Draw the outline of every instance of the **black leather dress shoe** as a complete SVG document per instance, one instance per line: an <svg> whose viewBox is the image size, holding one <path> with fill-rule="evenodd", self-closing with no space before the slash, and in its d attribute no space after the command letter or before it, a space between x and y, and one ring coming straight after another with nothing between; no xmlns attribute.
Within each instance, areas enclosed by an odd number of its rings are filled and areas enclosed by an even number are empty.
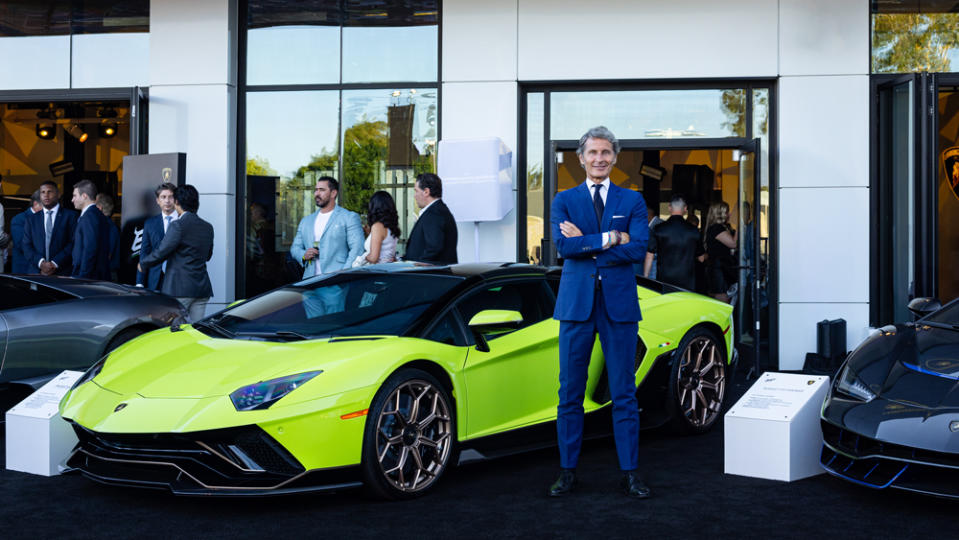
<svg viewBox="0 0 959 540"><path fill-rule="evenodd" d="M634 471L625 472L625 476L623 484L627 496L639 499L650 498L650 489L646 486L638 473Z"/></svg>
<svg viewBox="0 0 959 540"><path fill-rule="evenodd" d="M558 478L550 487L548 493L550 497L558 497L567 495L572 491L576 482L574 469L562 469Z"/></svg>

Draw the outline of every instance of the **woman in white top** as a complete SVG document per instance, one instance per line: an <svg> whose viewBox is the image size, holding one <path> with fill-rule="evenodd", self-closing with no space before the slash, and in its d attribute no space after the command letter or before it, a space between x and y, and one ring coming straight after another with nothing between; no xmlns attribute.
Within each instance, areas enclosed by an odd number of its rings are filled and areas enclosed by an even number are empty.
<svg viewBox="0 0 959 540"><path fill-rule="evenodd" d="M368 264L387 263L396 261L396 246L400 231L398 224L398 215L394 200L387 191L378 191L372 195L368 205L367 222L370 226L370 233L365 242L365 252L359 265Z"/></svg>

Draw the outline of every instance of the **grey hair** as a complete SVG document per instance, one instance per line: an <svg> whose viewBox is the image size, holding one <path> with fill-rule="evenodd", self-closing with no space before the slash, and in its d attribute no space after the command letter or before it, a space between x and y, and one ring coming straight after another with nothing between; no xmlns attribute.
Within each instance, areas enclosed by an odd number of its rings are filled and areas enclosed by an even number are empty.
<svg viewBox="0 0 959 540"><path fill-rule="evenodd" d="M684 211L687 206L686 200L681 196L677 195L673 196L669 204L672 209L678 211Z"/></svg>
<svg viewBox="0 0 959 540"><path fill-rule="evenodd" d="M601 139L609 141L613 147L614 154L619 154L621 147L618 140L609 129L604 126L597 126L590 129L581 137L576 151L577 155L582 156L584 151L587 140L591 138L596 139Z"/></svg>

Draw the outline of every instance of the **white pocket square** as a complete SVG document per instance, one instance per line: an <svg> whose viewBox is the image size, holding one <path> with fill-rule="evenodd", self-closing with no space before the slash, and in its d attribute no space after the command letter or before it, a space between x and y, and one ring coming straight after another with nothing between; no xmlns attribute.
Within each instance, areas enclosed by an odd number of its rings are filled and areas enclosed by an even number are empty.
<svg viewBox="0 0 959 540"><path fill-rule="evenodd" d="M614 219L619 218L624 218L627 216L623 215L615 215L611 217Z"/></svg>

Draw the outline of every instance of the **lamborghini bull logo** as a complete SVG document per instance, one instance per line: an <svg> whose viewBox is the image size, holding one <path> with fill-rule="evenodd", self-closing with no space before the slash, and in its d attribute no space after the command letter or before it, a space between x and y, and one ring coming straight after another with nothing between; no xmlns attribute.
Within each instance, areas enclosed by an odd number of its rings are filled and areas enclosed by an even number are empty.
<svg viewBox="0 0 959 540"><path fill-rule="evenodd" d="M955 146L944 150L942 156L945 174L948 183L954 195L959 199L959 146Z"/></svg>

